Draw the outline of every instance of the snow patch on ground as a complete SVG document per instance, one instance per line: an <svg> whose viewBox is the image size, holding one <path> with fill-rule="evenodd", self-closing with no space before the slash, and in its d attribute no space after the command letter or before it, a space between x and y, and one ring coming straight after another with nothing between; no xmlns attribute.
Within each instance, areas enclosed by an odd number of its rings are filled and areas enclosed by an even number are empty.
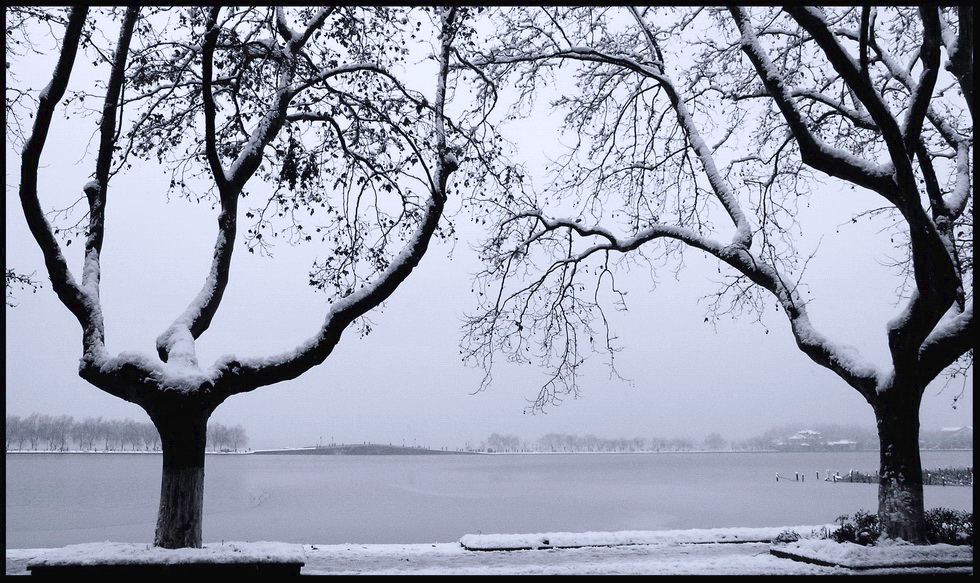
<svg viewBox="0 0 980 583"><path fill-rule="evenodd" d="M973 564L973 546L940 544L923 546L918 546L900 542L894 542L869 546L864 546L848 542L840 543L827 539L805 539L796 542L775 546L774 548L797 556L851 568L862 569L888 567L940 565Z"/></svg>

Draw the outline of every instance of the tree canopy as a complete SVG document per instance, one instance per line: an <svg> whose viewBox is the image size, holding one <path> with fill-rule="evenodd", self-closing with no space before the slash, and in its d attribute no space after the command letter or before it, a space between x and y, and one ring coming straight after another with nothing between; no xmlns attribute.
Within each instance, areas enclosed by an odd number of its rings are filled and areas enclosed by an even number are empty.
<svg viewBox="0 0 980 583"><path fill-rule="evenodd" d="M519 95L517 117L567 74L576 86L553 98L552 107L563 114L567 148L544 189L482 203L495 224L481 251L486 268L478 277L483 303L467 322L465 344L470 361L490 371L497 353L519 362L542 362L552 374L532 405L538 410L576 392L580 366L593 351L616 352L605 309L626 303L616 280L617 267L636 266L653 271L682 268L684 252L697 251L716 260L727 278L710 303L708 318L730 313L760 316L772 308L784 315L798 349L860 393L875 410L883 452L880 518L890 535L923 541L917 412L926 386L936 377L972 368L973 293L972 222L973 178L972 7L731 8L536 7L507 9L495 38L476 60L498 87L512 86ZM891 356L880 364L830 336L810 317L806 266L819 246L796 217L809 198L843 190L875 194L875 204L841 222L869 216L894 245L897 292L881 300L900 306L883 330Z"/></svg>
<svg viewBox="0 0 980 583"><path fill-rule="evenodd" d="M206 426L211 413L228 397L298 377L326 360L348 328L387 300L415 269L434 239L451 236L452 227L442 218L457 175L482 183L507 178L483 105L460 104L453 96L465 79L452 69L472 39L469 8L349 7L112 7L97 9L79 6L70 8L35 7L9 10L8 43L15 45L13 87L8 89L7 112L17 119L6 134L22 148L18 192L24 216L43 256L53 291L83 329L79 376L107 393L143 407L161 434L164 471L156 544L165 547L200 546ZM210 264L199 291L156 339L154 352L108 350L100 287L113 179L132 172L150 180L147 169L163 167L169 177L168 193L210 203L218 211ZM209 330L232 276L232 258L240 236L251 252L268 253L270 238L321 245L326 249L307 275L310 283L326 291L329 299L317 333L278 355L252 357L225 354L209 365L199 362L196 341ZM91 168L91 180L75 186L84 215L74 223L56 227L42 201L59 160L41 160L64 111L96 120L92 144L81 160ZM16 83L34 62L43 62L53 40L56 46L48 84L40 90ZM79 278L74 274L63 251L77 237L85 242ZM249 194L260 201L247 211L239 207Z"/></svg>

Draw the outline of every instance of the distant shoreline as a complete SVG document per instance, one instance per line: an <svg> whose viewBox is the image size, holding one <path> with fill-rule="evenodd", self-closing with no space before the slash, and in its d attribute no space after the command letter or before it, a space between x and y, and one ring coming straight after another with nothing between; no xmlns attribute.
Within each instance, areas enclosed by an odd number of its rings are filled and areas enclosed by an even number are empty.
<svg viewBox="0 0 980 583"><path fill-rule="evenodd" d="M614 451L592 452L544 452L538 451L498 452L447 450L436 450L424 448L403 446L387 446L375 444L289 448L223 452L206 452L206 455L621 455L644 454L705 454L712 453L735 454L784 453L804 454L817 453L848 453L877 452L877 449L850 450L848 451L834 450L788 451L782 450L682 450L636 451L622 452ZM51 450L7 450L5 454L40 454L44 455L63 454L160 455L162 451L69 450L65 451ZM921 453L936 452L972 452L974 448L923 449Z"/></svg>
<svg viewBox="0 0 980 583"><path fill-rule="evenodd" d="M250 455L467 455L476 454L481 452L449 450L437 450L418 447L371 444L319 446L289 449L257 450L252 451Z"/></svg>
<svg viewBox="0 0 980 583"><path fill-rule="evenodd" d="M85 454L132 455L161 455L162 451L158 450L146 451L97 450L7 450L5 454L42 454L46 455L63 454L72 454L70 455ZM251 453L250 451L228 452L214 452L208 451L205 455L247 455Z"/></svg>

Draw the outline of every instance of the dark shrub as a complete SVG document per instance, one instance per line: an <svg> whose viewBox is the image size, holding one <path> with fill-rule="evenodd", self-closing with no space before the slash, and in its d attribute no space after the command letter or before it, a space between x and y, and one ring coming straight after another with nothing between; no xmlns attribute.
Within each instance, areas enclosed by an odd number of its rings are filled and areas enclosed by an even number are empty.
<svg viewBox="0 0 980 583"><path fill-rule="evenodd" d="M854 515L852 524L848 515L839 516L837 520L842 526L830 535L836 542L850 542L866 546L874 544L880 536L880 532L877 515L869 513L863 510L858 510Z"/></svg>
<svg viewBox="0 0 980 583"><path fill-rule="evenodd" d="M972 513L942 508L934 508L925 512L927 542L931 544L943 543L957 545L972 545L973 524ZM839 516L836 521L842 525L836 530L830 533L830 538L838 542L850 542L866 546L874 544L880 538L880 530L877 516L866 511L860 510L854 513L853 522L848 515Z"/></svg>
<svg viewBox="0 0 980 583"><path fill-rule="evenodd" d="M933 544L941 543L959 545L967 544L972 545L973 524L972 519L972 513L944 508L933 508L926 511L926 531L927 540Z"/></svg>
<svg viewBox="0 0 980 583"><path fill-rule="evenodd" d="M771 542L778 544L784 544L799 541L801 537L799 534L792 530L787 529L779 533Z"/></svg>

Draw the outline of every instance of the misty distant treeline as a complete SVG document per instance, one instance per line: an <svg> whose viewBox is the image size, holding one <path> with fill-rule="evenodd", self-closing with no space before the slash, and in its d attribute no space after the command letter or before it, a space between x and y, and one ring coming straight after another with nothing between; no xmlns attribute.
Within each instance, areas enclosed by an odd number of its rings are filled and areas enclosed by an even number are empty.
<svg viewBox="0 0 980 583"><path fill-rule="evenodd" d="M161 451L160 435L151 422L138 422L131 419L110 419L88 417L78 422L69 415L54 416L34 413L26 417L7 415L5 430L7 451ZM207 449L211 451L242 451L249 440L242 425L229 427L213 421L208 423L207 434Z"/></svg>
<svg viewBox="0 0 980 583"><path fill-rule="evenodd" d="M584 436L560 433L549 433L536 440L526 440L514 435L493 433L475 450L487 452L529 452L562 453L723 451L874 451L880 447L875 429L850 425L818 424L809 426L789 425L772 428L757 436L742 440L728 440L718 433L712 433L702 439L645 437L623 438L604 438L589 434ZM921 431L920 439L922 449L973 449L973 427Z"/></svg>

